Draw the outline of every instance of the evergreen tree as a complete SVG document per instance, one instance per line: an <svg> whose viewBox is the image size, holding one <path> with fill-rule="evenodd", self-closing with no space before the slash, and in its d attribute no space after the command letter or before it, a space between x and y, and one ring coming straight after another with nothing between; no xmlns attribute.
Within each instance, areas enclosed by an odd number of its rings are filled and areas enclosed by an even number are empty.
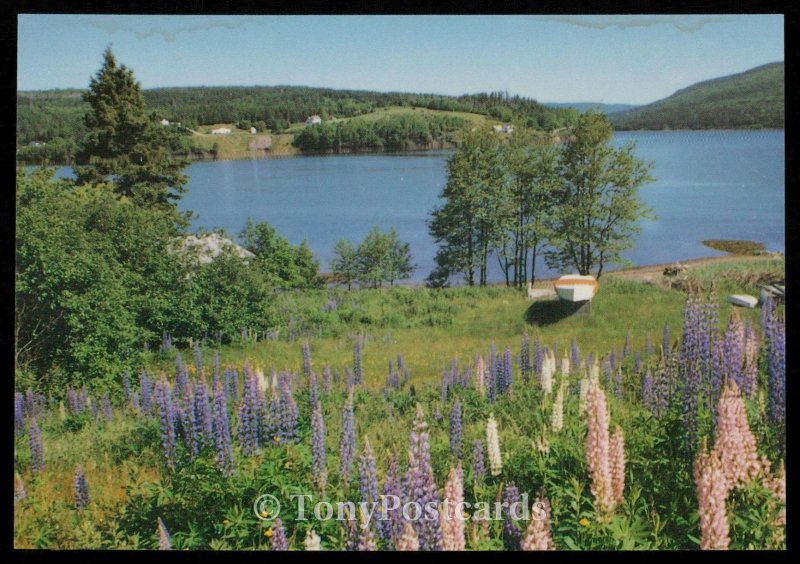
<svg viewBox="0 0 800 564"><path fill-rule="evenodd" d="M180 149L179 135L168 128L161 126L155 114L148 114L140 86L131 70L124 65L119 66L110 48L106 48L102 67L91 80L89 90L82 96L91 108L84 118L88 133L77 156L78 162L84 166L75 167L78 182L96 184L107 182L113 183L116 194L129 198L141 206L170 206L183 195L188 178L180 172L189 162L171 156Z"/></svg>

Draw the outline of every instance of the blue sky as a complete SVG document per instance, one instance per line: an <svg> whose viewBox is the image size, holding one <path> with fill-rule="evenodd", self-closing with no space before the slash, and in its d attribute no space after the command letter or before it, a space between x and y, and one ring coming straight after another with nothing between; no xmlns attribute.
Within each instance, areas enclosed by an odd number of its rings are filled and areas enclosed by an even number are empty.
<svg viewBox="0 0 800 564"><path fill-rule="evenodd" d="M428 92L454 95L500 90L549 102L649 103L700 80L723 76L784 58L783 15L501 16L159 16L75 15L19 15L18 90L87 87L90 78L100 67L103 49L110 43L119 61L133 69L143 87L218 85L302 85L387 91Z"/></svg>

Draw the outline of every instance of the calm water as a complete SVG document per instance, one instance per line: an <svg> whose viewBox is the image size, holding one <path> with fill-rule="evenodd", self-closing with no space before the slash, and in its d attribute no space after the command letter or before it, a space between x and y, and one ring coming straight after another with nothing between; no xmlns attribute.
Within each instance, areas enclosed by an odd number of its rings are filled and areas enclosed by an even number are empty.
<svg viewBox="0 0 800 564"><path fill-rule="evenodd" d="M426 221L431 210L440 203L437 195L444 185L447 151L424 154L329 156L193 163L187 170L190 180L181 208L196 211L195 227L222 228L236 236L249 218L271 223L295 245L306 239L327 271L333 245L341 237L358 243L373 225L397 229L400 239L410 243L413 259L417 267L413 280L423 280L432 269L436 247L427 232ZM756 132L711 131L707 132L620 132L614 137L617 145L636 140L638 157L655 163L652 174L656 181L640 190L643 201L655 211L657 221L642 221L635 248L624 255L639 266L721 254L700 244L703 239L744 239L764 242L769 250L784 251L784 133L776 131ZM501 272L493 259L491 278L501 280ZM539 263L536 276L555 274Z"/></svg>

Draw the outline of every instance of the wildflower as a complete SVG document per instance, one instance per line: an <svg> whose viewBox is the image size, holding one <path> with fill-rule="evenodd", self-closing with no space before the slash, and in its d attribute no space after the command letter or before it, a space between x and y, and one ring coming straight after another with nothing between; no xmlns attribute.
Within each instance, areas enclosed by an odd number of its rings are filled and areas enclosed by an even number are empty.
<svg viewBox="0 0 800 564"><path fill-rule="evenodd" d="M363 383L362 349L363 347L363 337L359 336L355 339L354 348L354 359L353 368L354 384L359 384Z"/></svg>
<svg viewBox="0 0 800 564"><path fill-rule="evenodd" d="M402 534L396 543L396 549L399 551L416 551L420 550L419 540L416 531L410 522L405 521L403 525L403 530Z"/></svg>
<svg viewBox="0 0 800 564"><path fill-rule="evenodd" d="M34 472L41 472L44 468L45 463L43 449L42 433L36 420L35 419L30 423L29 430L29 439L31 454L31 467Z"/></svg>
<svg viewBox="0 0 800 564"><path fill-rule="evenodd" d="M191 387L192 393L192 401L194 405L194 444L199 451L205 446L213 443L213 421L210 403L206 384L203 378L199 378Z"/></svg>
<svg viewBox="0 0 800 564"><path fill-rule="evenodd" d="M451 467L445 486L443 510L441 522L442 534L442 549L456 551L465 550L464 522L458 510L463 509L464 498L462 474L459 466L458 470Z"/></svg>
<svg viewBox="0 0 800 564"><path fill-rule="evenodd" d="M359 473L360 481L359 485L360 489L361 501L370 504L379 502L378 495L378 484L376 464L374 455L368 437L365 437L363 452L359 459ZM382 531L387 521L378 521L380 530ZM372 528L372 521L367 526Z"/></svg>
<svg viewBox="0 0 800 564"><path fill-rule="evenodd" d="M744 400L741 396L737 384L732 380L727 380L717 406L716 437L713 450L720 461L727 481L727 488L731 488L745 483L751 479L762 474L762 470L756 447L755 438L749 428Z"/></svg>
<svg viewBox="0 0 800 564"><path fill-rule="evenodd" d="M565 351L563 356L561 360L560 369L561 373L565 375L569 374L571 368L570 364L570 360Z"/></svg>
<svg viewBox="0 0 800 564"><path fill-rule="evenodd" d="M313 408L311 425L312 429L312 474L317 490L321 495L324 492L327 480L325 440L325 427L321 404L320 405L319 400Z"/></svg>
<svg viewBox="0 0 800 564"><path fill-rule="evenodd" d="M411 501L415 501L423 508L429 503L439 506L439 496L431 464L428 434L426 431L427 427L421 405L417 404L414 428L410 435L409 467L407 480ZM438 512L433 515L425 515L415 522L420 549L425 550L442 550L442 534Z"/></svg>
<svg viewBox="0 0 800 564"><path fill-rule="evenodd" d="M279 428L279 432L282 442L294 442L297 436L297 429L298 409L292 393L289 374L287 372L282 379L280 389L280 404L281 416Z"/></svg>
<svg viewBox="0 0 800 564"><path fill-rule="evenodd" d="M553 377L555 373L555 359L548 350L548 355L545 355L540 376L542 389L545 395L549 395L552 391L553 383Z"/></svg>
<svg viewBox="0 0 800 564"><path fill-rule="evenodd" d="M555 550L555 545L552 537L550 521L551 508L550 503L547 497L537 498L533 505L537 510L543 512L543 516L535 514L530 520L528 527L520 544L521 549L525 551L542 550ZM580 520L581 526L589 526L589 521L585 517Z"/></svg>
<svg viewBox="0 0 800 564"><path fill-rule="evenodd" d="M158 526L158 550L172 550L171 538L169 533L163 521L158 516L157 520Z"/></svg>
<svg viewBox="0 0 800 564"><path fill-rule="evenodd" d="M480 396L485 396L485 366L484 361L482 356L478 356L476 362L476 367L475 372L476 376L475 381L475 386L477 391Z"/></svg>
<svg viewBox="0 0 800 564"><path fill-rule="evenodd" d="M722 462L715 451L708 452L704 437L701 448L695 460L693 471L699 506L698 511L700 519L701 537L700 547L704 550L724 550L728 548L729 542L729 525L726 513L726 500L728 493L728 484Z"/></svg>
<svg viewBox="0 0 800 564"><path fill-rule="evenodd" d="M213 406L213 427L215 447L217 453L216 458L217 464L224 474L233 474L233 454L232 449L228 414L226 396L219 380L214 391Z"/></svg>
<svg viewBox="0 0 800 564"><path fill-rule="evenodd" d="M560 385L553 404L551 418L551 427L554 433L560 432L563 428L563 406L566 381L562 381L561 385Z"/></svg>
<svg viewBox="0 0 800 564"><path fill-rule="evenodd" d="M390 499L402 499L403 497L397 458L393 453L389 459L387 471L384 479L383 490L384 497L395 496ZM395 504L391 504L387 510L387 515L384 516L387 520L383 530L384 534L388 533L388 539L393 546L397 547L397 544L403 532L403 524L402 507L393 508Z"/></svg>
<svg viewBox="0 0 800 564"><path fill-rule="evenodd" d="M312 362L311 355L310 346L307 340L304 340L302 346L303 368L303 375L307 378L311 377L312 369Z"/></svg>
<svg viewBox="0 0 800 564"><path fill-rule="evenodd" d="M460 459L462 458L462 418L461 405L457 397L456 398L451 409L450 418L450 444L451 450L456 457Z"/></svg>
<svg viewBox="0 0 800 564"><path fill-rule="evenodd" d="M586 395L587 399L587 427L586 452L588 468L592 483L591 490L595 498L596 506L601 514L610 513L614 506L613 487L611 475L609 435L608 429L609 419L606 403L605 394L599 384L590 386Z"/></svg>
<svg viewBox="0 0 800 564"><path fill-rule="evenodd" d="M583 527L589 526L590 522L586 517L583 517L579 522L580 525L585 526Z"/></svg>
<svg viewBox="0 0 800 564"><path fill-rule="evenodd" d="M483 451L483 442L479 439L474 441L473 454L473 477L477 485L482 484L485 476L485 469Z"/></svg>
<svg viewBox="0 0 800 564"><path fill-rule="evenodd" d="M579 348L576 339L572 337L571 343L570 362L572 367L579 368L581 361L581 357Z"/></svg>
<svg viewBox="0 0 800 564"><path fill-rule="evenodd" d="M320 537L319 537L312 528L306 535L304 542L304 546L306 551L321 551L321 541Z"/></svg>
<svg viewBox="0 0 800 564"><path fill-rule="evenodd" d="M520 504L520 498L519 491L514 482L510 482L504 487L503 497L502 512L504 520L503 527L503 538L505 546L509 550L515 550L520 546L521 533L514 513L518 513L518 508Z"/></svg>
<svg viewBox="0 0 800 564"><path fill-rule="evenodd" d="M527 384L529 380L531 371L530 347L528 333L525 332L522 339L520 358L520 370L522 375L523 381Z"/></svg>
<svg viewBox="0 0 800 564"><path fill-rule="evenodd" d="M625 457L624 436L621 427L617 425L609 443L609 458L611 477L612 496L615 504L621 504L624 500L625 470Z"/></svg>
<svg viewBox="0 0 800 564"><path fill-rule="evenodd" d="M249 456L258 453L259 447L259 434L260 420L259 397L258 380L249 363L245 363L244 368L244 386L242 400L239 406L238 413L238 425L237 432L238 440L243 449L244 453Z"/></svg>
<svg viewBox="0 0 800 564"><path fill-rule="evenodd" d="M271 543L271 551L288 551L289 549L285 531L280 518L277 518L274 523L273 528L273 533L270 539Z"/></svg>
<svg viewBox="0 0 800 564"><path fill-rule="evenodd" d="M82 464L77 464L73 480L73 485L75 501L75 505L77 509L82 509L88 506L90 501L88 490L88 485L84 474Z"/></svg>
<svg viewBox="0 0 800 564"><path fill-rule="evenodd" d="M161 440L162 448L166 465L170 468L174 468L177 457L177 452L175 426L176 415L171 396L169 384L166 379L166 375L162 372L161 379L157 383L154 390L155 400L159 410L159 415L161 423Z"/></svg>
<svg viewBox="0 0 800 564"><path fill-rule="evenodd" d="M497 423L492 412L490 416L487 422L486 433L486 438L489 457L490 468L492 476L496 476L500 474L502 470L502 461L499 444L499 438L498 434Z"/></svg>
<svg viewBox="0 0 800 564"><path fill-rule="evenodd" d="M342 428L340 438L340 463L339 470L341 479L346 483L348 483L352 473L356 452L356 444L355 425L353 409L353 394L351 389L348 395L347 401L342 412Z"/></svg>
<svg viewBox="0 0 800 564"><path fill-rule="evenodd" d="M365 515L360 505L357 510L359 515L358 524L358 543L356 547L358 551L376 551L377 547L375 538L375 534L370 520Z"/></svg>

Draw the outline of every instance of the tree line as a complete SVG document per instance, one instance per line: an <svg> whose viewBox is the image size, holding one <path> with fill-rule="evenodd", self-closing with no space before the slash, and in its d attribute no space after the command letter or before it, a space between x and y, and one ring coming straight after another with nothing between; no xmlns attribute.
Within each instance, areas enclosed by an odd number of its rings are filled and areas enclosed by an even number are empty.
<svg viewBox="0 0 800 564"><path fill-rule="evenodd" d="M508 285L522 286L535 279L536 258L542 254L548 267L561 271L570 270L600 277L606 264L621 262L621 252L632 247L638 219L652 216L638 196L639 187L652 180L649 173L651 165L635 158L633 143L616 150L611 144L613 130L605 115L590 111L581 116L563 144L551 145L529 131L517 130L507 145L486 130L471 131L447 162L447 182L440 195L445 202L431 213L429 232L439 246L435 259L437 266L427 279L431 286L444 286L459 276L469 285L486 285L489 260L496 259Z"/></svg>

